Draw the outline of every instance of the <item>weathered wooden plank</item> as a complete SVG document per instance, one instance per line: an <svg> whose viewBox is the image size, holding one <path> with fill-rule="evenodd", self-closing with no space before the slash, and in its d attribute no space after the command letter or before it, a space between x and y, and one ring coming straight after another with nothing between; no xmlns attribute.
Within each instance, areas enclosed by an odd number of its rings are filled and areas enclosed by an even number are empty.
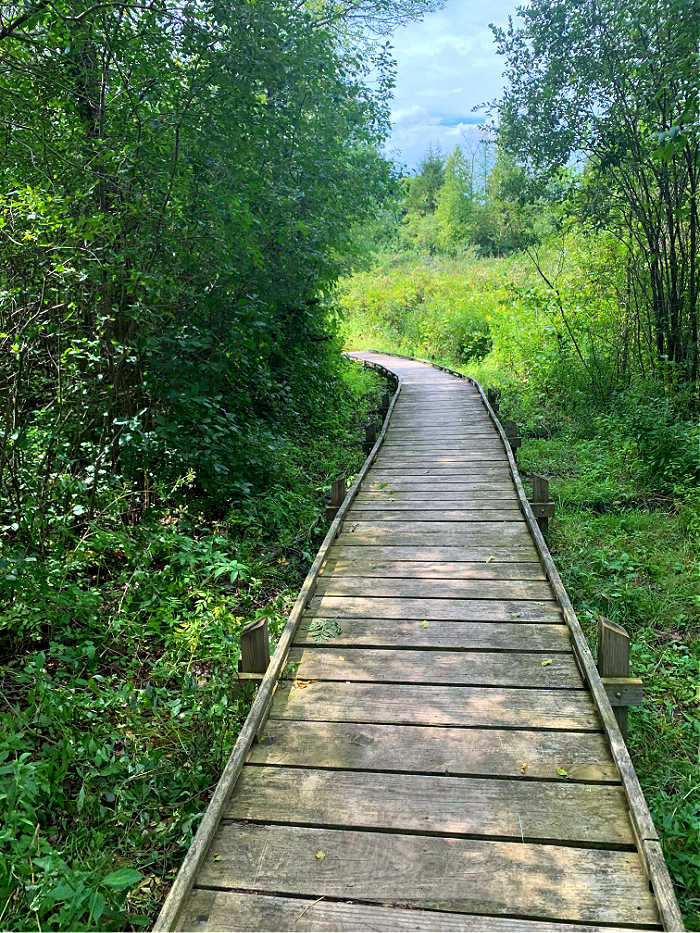
<svg viewBox="0 0 700 933"><path fill-rule="evenodd" d="M503 482L474 481L470 482L457 477L452 481L438 482L425 482L419 477L415 477L415 482L409 481L393 483L375 483L364 487L360 495L363 501L370 501L388 497L395 501L432 499L436 501L446 499L458 499L462 501L468 498L481 499L506 499L511 501L514 494L514 486L507 480Z"/></svg>
<svg viewBox="0 0 700 933"><path fill-rule="evenodd" d="M602 928L578 924L574 925L445 912L395 908L342 901L331 901L321 898L300 898L197 889L193 893L178 929L201 933L230 933L231 929L253 933L262 930L326 931L386 930L399 931L465 931L469 933L487 930L497 933L544 933L548 931L575 931L579 933L594 933ZM629 929L606 927L604 933L630 933Z"/></svg>
<svg viewBox="0 0 700 933"><path fill-rule="evenodd" d="M437 446L449 448L467 446L474 444L501 444L500 440L493 427L485 423L482 427L478 426L460 428L443 426L442 428L434 426L429 427L401 428L390 429L383 447L385 451L391 450L397 447L412 449L433 449Z"/></svg>
<svg viewBox="0 0 700 933"><path fill-rule="evenodd" d="M395 469L398 474L407 467L432 467L436 465L458 465L464 463L494 464L507 463L507 457L502 447L498 449L480 451L466 449L462 451L448 452L449 451L422 454L406 452L400 456L396 453L379 454L375 460L375 469L388 468Z"/></svg>
<svg viewBox="0 0 700 933"><path fill-rule="evenodd" d="M501 652L382 649L313 646L291 649L288 660L294 665L298 661L297 680L332 680L337 681L472 685L559 689L583 689L583 683L572 652L566 654Z"/></svg>
<svg viewBox="0 0 700 933"><path fill-rule="evenodd" d="M404 511L413 513L418 511L446 515L454 510L484 511L488 513L485 517L490 518L503 510L516 510L520 513L517 497L505 498L502 492L499 497L487 498L480 491L475 494L460 493L460 498L455 498L454 493L450 499L438 498L428 499L390 491L355 498L354 509L364 512Z"/></svg>
<svg viewBox="0 0 700 933"><path fill-rule="evenodd" d="M429 456L434 453L449 452L461 452L465 450L483 451L492 450L504 450L503 445L493 430L490 435L483 434L466 437L446 437L435 433L427 434L423 432L417 432L411 437L407 434L403 442L388 440L382 445L382 455L404 456L408 453L415 453L421 456Z"/></svg>
<svg viewBox="0 0 700 933"><path fill-rule="evenodd" d="M349 721L433 726L434 725L596 731L600 730L600 720L587 692L537 689L427 686L422 686L419 696L414 685L395 685L375 683L346 683L319 681L302 688L291 682L282 682L277 690L270 714L270 718L327 721Z"/></svg>
<svg viewBox="0 0 700 933"><path fill-rule="evenodd" d="M468 481L494 481L507 482L511 476L506 460L495 460L465 461L457 463L438 463L432 460L426 460L422 465L410 463L383 463L375 461L370 476L372 481L400 482L404 478L429 477L432 482L458 477Z"/></svg>
<svg viewBox="0 0 700 933"><path fill-rule="evenodd" d="M466 454L477 454L487 459L491 459L490 455L494 452L502 453L504 449L499 440L494 440L484 437L479 437L467 442L449 441L445 439L420 442L416 440L402 444L383 444L380 457L401 462L414 458L432 460L436 457L446 456L462 458Z"/></svg>
<svg viewBox="0 0 700 933"><path fill-rule="evenodd" d="M494 523L476 519L467 523L450 520L440 520L422 521L417 531L420 536L428 538L437 535L464 536L468 533L471 538L481 534L499 540L503 538L529 540L529 536L522 520L510 521L505 520L498 523L498 527L494 527ZM394 521L388 528L386 522L379 520L375 515L365 520L347 516L342 526L342 533L349 535L360 532L366 535L381 532L385 532L391 535L404 535L415 531L416 523L405 518Z"/></svg>
<svg viewBox="0 0 700 933"><path fill-rule="evenodd" d="M602 785L395 773L367 773L355 770L325 770L249 765L244 768L226 812L227 819L279 822L353 829L370 829L490 837L530 842L588 843L613 848L633 845L634 839L621 788Z"/></svg>
<svg viewBox="0 0 700 933"><path fill-rule="evenodd" d="M431 562L440 561L476 563L512 563L533 562L537 560L537 552L531 543L513 542L475 541L470 540L462 543L448 545L411 543L403 545L396 543L356 546L357 542L354 537L348 544L337 539L328 555L331 560L391 560L419 562Z"/></svg>
<svg viewBox="0 0 700 933"><path fill-rule="evenodd" d="M468 580L390 579L374 577L340 576L337 570L334 574L320 576L316 586L316 595L421 598L451 598L553 600L553 594L547 581L494 580L476 579Z"/></svg>
<svg viewBox="0 0 700 933"><path fill-rule="evenodd" d="M440 621L431 623L418 620L394 619L342 618L322 619L312 617L303 619L293 643L298 646L322 644L326 646L339 645L393 648L416 648L563 652L571 649L567 626L558 624Z"/></svg>
<svg viewBox="0 0 700 933"><path fill-rule="evenodd" d="M453 492L459 495L463 492L490 491L506 491L510 494L516 489L511 478L505 471L498 471L499 475L495 477L484 476L477 470L473 475L468 474L438 478L432 478L421 475L405 478L397 476L382 480L374 477L372 481L364 483L359 494L363 496L394 490L394 495L403 491L413 494L420 489L431 494L436 493Z"/></svg>
<svg viewBox="0 0 700 933"><path fill-rule="evenodd" d="M657 923L658 917L637 853L561 846L300 827L233 823L220 826L197 882L202 886L341 898L359 897L365 901L448 910L597 923Z"/></svg>
<svg viewBox="0 0 700 933"><path fill-rule="evenodd" d="M484 599L418 599L394 597L326 596L314 596L309 604L309 611L316 616L338 617L343 616L350 617L398 618L423 620L454 619L466 621L541 622L562 621L561 610L556 602Z"/></svg>
<svg viewBox="0 0 700 933"><path fill-rule="evenodd" d="M532 580L546 580L541 564L534 562L517 562L505 563L492 560L488 562L397 560L379 560L363 558L364 551L359 553L354 549L352 554L359 554L354 558L337 559L330 557L323 566L321 574L324 578L331 575L391 578L428 579L445 579L449 580L468 579Z"/></svg>
<svg viewBox="0 0 700 933"><path fill-rule="evenodd" d="M504 778L582 781L590 784L619 782L619 775L604 737L597 733L438 727L344 722L289 721L269 719L248 760L253 763L325 768L459 775L493 775ZM561 768L567 772L567 778L560 774Z"/></svg>
<svg viewBox="0 0 700 933"><path fill-rule="evenodd" d="M531 540L524 522L467 522L421 522L419 528L415 522L400 521L386 522L349 520L344 522L337 540L341 544L374 545L383 544L403 545L417 543L428 546L436 544L445 545L502 543L528 545Z"/></svg>
<svg viewBox="0 0 700 933"><path fill-rule="evenodd" d="M510 508L478 509L464 508L449 509L442 506L428 510L394 510L387 503L384 509L365 510L361 506L352 508L348 514L348 521L381 521L385 522L402 521L420 522L429 521L459 522L488 521L498 522L509 521L525 521L522 512L515 506Z"/></svg>

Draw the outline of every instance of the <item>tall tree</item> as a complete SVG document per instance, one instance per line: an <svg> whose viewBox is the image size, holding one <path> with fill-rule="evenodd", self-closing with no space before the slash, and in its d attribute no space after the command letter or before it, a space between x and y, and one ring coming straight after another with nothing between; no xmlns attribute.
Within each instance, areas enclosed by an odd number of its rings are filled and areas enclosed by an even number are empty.
<svg viewBox="0 0 700 933"><path fill-rule="evenodd" d="M700 136L697 53L700 30L699 0L640 0L632 5L616 0L534 0L519 11L519 22L494 30L500 53L506 56L508 85L500 104L502 144L541 175L553 174L578 155L586 158L599 220L615 230L628 248L630 274L637 289L646 293L651 311L650 338L660 368L698 383L698 296L700 289L698 257L698 183L700 176Z"/></svg>

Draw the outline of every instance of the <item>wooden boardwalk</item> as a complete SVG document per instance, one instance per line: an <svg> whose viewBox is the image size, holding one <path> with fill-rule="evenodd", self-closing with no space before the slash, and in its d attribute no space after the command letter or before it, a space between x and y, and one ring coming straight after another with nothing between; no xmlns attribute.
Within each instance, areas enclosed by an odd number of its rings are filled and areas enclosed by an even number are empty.
<svg viewBox="0 0 700 933"><path fill-rule="evenodd" d="M681 929L681 922L657 838L617 726L571 608L512 469L512 457L478 387L420 362L371 354L361 355L396 372L402 383L387 430L345 513L340 515L310 577L268 687L264 685L214 801L159 920L157 929L214 930L440 930Z"/></svg>

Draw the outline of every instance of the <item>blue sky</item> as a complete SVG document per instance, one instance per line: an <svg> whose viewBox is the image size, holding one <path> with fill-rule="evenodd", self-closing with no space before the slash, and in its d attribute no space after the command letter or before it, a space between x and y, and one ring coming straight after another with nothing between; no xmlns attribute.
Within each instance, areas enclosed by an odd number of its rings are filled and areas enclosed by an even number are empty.
<svg viewBox="0 0 700 933"><path fill-rule="evenodd" d="M508 0L448 0L442 10L396 31L392 40L398 71L392 112L393 132L386 151L400 163L415 167L429 145L437 143L446 154L459 144L468 148L476 144L480 136L478 126L485 117L472 112L472 108L498 96L502 87L503 61L496 53L489 22L504 26L509 15L514 15L516 3Z"/></svg>

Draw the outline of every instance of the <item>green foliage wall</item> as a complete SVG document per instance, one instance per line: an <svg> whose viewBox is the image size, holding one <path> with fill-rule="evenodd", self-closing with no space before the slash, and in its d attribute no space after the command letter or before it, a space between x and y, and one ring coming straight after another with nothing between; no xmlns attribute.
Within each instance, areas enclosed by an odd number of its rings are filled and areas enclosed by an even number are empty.
<svg viewBox="0 0 700 933"><path fill-rule="evenodd" d="M0 209L0 385L3 408L0 430L0 484L6 495L5 526L15 525L34 496L44 502L66 475L90 470L88 512L102 479L125 472L142 486L147 472L176 477L194 463L203 488L239 492L270 456L270 437L277 415L304 417L306 402L326 376L329 332L324 305L316 298L341 270L348 225L366 212L389 175L375 148L385 132L390 71L385 49L363 54L303 9L273 0L243 0L233 3L21 5L0 39L1 200ZM370 90L367 76L372 67L380 77Z"/></svg>

